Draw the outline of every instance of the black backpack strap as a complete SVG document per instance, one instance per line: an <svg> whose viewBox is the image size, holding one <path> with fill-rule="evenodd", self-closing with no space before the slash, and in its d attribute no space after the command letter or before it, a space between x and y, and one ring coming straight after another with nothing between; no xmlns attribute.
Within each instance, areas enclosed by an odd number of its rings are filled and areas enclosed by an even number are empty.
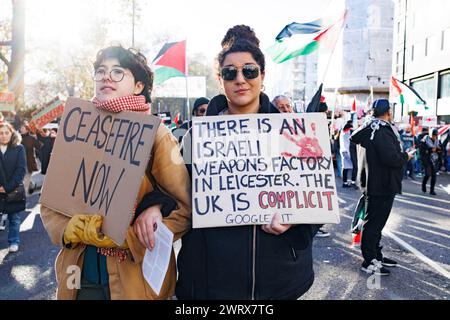
<svg viewBox="0 0 450 320"><path fill-rule="evenodd" d="M161 205L161 213L163 217L169 216L172 211L178 209L178 205L175 199L163 192L160 188L155 178L149 171L147 174L154 190L146 194L139 203L136 208L132 223L133 225L138 216L148 208L155 205Z"/></svg>

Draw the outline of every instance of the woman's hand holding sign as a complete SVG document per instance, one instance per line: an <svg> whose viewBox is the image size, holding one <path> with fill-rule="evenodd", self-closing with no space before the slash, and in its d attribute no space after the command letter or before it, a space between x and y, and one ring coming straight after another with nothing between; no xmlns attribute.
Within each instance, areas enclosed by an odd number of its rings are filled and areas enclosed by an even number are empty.
<svg viewBox="0 0 450 320"><path fill-rule="evenodd" d="M126 241L120 247L116 244L107 236L101 232L101 229L103 221L103 216L99 215L95 215L77 214L72 217L67 225L63 235L63 244L67 247L73 248L79 244L82 243L102 248L121 248L126 249L128 246Z"/></svg>
<svg viewBox="0 0 450 320"><path fill-rule="evenodd" d="M262 230L268 233L276 235L279 235L287 231L292 225L290 224L281 224L280 221L280 215L277 213L273 215L272 220L270 224L262 225Z"/></svg>
<svg viewBox="0 0 450 320"><path fill-rule="evenodd" d="M136 220L133 226L135 233L142 244L150 250L154 249L155 243L155 239L156 223L158 220L162 222L161 205L155 205L146 209Z"/></svg>

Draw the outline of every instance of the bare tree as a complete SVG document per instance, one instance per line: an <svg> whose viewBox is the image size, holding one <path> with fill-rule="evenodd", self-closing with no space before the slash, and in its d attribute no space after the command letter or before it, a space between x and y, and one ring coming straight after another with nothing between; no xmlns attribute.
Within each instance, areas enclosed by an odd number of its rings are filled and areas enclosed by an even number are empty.
<svg viewBox="0 0 450 320"><path fill-rule="evenodd" d="M0 50L0 60L7 66L8 82L8 86L9 90L15 93L16 101L16 108L24 104L24 72L25 50L25 0L12 0L12 11L13 11L11 27L11 37L3 40L0 43L0 47L9 47L11 50ZM8 59L7 54L10 53L10 58Z"/></svg>

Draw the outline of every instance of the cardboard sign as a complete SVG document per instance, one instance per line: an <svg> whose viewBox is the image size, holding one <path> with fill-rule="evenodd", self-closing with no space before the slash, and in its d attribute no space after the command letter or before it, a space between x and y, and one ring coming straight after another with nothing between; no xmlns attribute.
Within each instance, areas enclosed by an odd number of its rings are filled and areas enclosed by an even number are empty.
<svg viewBox="0 0 450 320"><path fill-rule="evenodd" d="M53 120L59 117L63 114L64 110L64 103L57 97L51 101L44 106L36 110L31 114L32 118L30 122L30 126L34 132L36 128L42 128Z"/></svg>
<svg viewBox="0 0 450 320"><path fill-rule="evenodd" d="M0 92L0 111L14 111L14 103L15 97L13 92Z"/></svg>
<svg viewBox="0 0 450 320"><path fill-rule="evenodd" d="M105 216L102 231L118 244L122 244L125 238L127 229L130 223L140 185L148 164L154 140L160 121L157 117L141 113L125 111L118 113L110 113L97 109L91 102L79 99L70 98L67 102L53 150L51 159L42 190L41 203L54 210L69 216L79 213L86 214L100 214Z"/></svg>
<svg viewBox="0 0 450 320"><path fill-rule="evenodd" d="M193 228L225 226L270 224L274 214L278 214L282 224L306 224L339 223L339 212L327 121L325 113L306 113L302 114L259 114L219 117L201 117L193 119L192 182Z"/></svg>

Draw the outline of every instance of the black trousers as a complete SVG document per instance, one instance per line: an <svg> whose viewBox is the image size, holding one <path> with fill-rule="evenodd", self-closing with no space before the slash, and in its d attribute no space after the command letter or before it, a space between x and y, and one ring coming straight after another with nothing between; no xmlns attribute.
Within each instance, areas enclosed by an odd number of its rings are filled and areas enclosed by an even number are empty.
<svg viewBox="0 0 450 320"><path fill-rule="evenodd" d="M394 195L384 196L368 196L367 213L366 221L363 227L361 242L361 249L364 260L369 263L374 259L381 261L383 257L381 251L380 241L382 235L382 231L387 221L394 202L395 194Z"/></svg>
<svg viewBox="0 0 450 320"><path fill-rule="evenodd" d="M104 286L100 284L97 284L90 282L82 276L81 281L81 289L78 290L77 295L77 300L111 300L109 288L109 286Z"/></svg>
<svg viewBox="0 0 450 320"><path fill-rule="evenodd" d="M351 169L343 169L343 183L346 184L348 180L348 175L349 171L353 170Z"/></svg>
<svg viewBox="0 0 450 320"><path fill-rule="evenodd" d="M430 177L431 176L430 188L430 192L434 192L434 190L436 182L436 174L437 172L434 166L424 166L425 175L424 175L422 183L422 189L425 193L426 191L426 187L428 180Z"/></svg>
<svg viewBox="0 0 450 320"><path fill-rule="evenodd" d="M409 175L410 177L414 177L414 171L412 159L411 159L405 164L404 169L404 176L405 178L408 176L408 172L409 170Z"/></svg>

